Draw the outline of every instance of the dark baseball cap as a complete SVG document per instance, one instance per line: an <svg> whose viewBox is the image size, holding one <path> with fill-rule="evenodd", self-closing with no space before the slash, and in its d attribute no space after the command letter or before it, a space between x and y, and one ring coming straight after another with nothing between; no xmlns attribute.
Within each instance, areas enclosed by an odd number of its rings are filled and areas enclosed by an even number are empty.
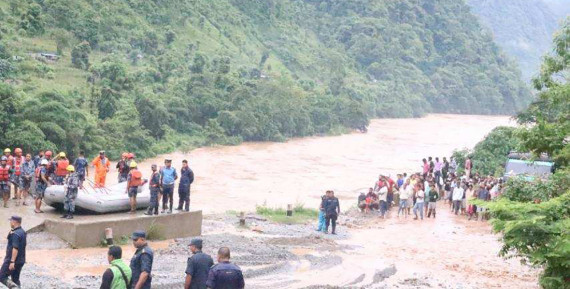
<svg viewBox="0 0 570 289"><path fill-rule="evenodd" d="M202 239L197 238L193 238L195 239L192 239L189 245L190 246L195 246L201 248L203 243Z"/></svg>
<svg viewBox="0 0 570 289"><path fill-rule="evenodd" d="M136 240L140 238L146 238L146 233L143 231L137 231L133 232L131 238L133 239L131 240Z"/></svg>
<svg viewBox="0 0 570 289"><path fill-rule="evenodd" d="M8 219L11 221L16 221L21 223L22 222L22 218L19 216L13 215L15 216L10 216L12 217Z"/></svg>

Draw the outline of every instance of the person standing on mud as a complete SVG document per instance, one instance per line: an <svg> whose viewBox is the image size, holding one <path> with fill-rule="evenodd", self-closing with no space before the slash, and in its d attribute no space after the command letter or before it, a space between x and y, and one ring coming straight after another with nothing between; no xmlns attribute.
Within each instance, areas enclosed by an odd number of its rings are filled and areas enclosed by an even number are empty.
<svg viewBox="0 0 570 289"><path fill-rule="evenodd" d="M22 218L18 216L12 216L10 219L11 230L7 236L8 242L7 241L6 255L3 263L0 269L0 282L10 288L20 288L21 285L20 280L20 274L26 260L26 232L21 228ZM8 279L9 276L11 280Z"/></svg>
<svg viewBox="0 0 570 289"><path fill-rule="evenodd" d="M417 183L415 187L415 191L416 201L413 210L414 216L415 214L414 220L418 220L418 209L420 214L421 220L423 220L423 211L425 194L421 187L424 186L420 183Z"/></svg>
<svg viewBox="0 0 570 289"><path fill-rule="evenodd" d="M182 161L181 175L178 189L179 199L179 204L177 210L189 211L190 193L190 187L194 180L194 175L193 171L189 168L187 159Z"/></svg>
<svg viewBox="0 0 570 289"><path fill-rule="evenodd" d="M125 264L122 259L122 251L121 247L117 246L110 246L108 252L107 257L108 261L111 266L105 271L102 277L102 283L99 289L130 289L130 285L132 276L132 272L129 266Z"/></svg>
<svg viewBox="0 0 570 289"><path fill-rule="evenodd" d="M206 283L206 287L212 289L243 289L245 285L243 274L240 268L234 264L230 263L230 249L226 247L223 247L218 250L218 264L212 267L211 268L208 274L208 278Z"/></svg>
<svg viewBox="0 0 570 289"><path fill-rule="evenodd" d="M169 209L168 212L169 214L172 213L173 205L173 196L174 184L178 177L176 171L176 169L171 166L172 160L170 159L165 159L165 167L162 167L160 171L161 179L160 177L160 182L162 190L162 203L163 205L161 213L165 213L167 208ZM169 208L166 204L169 203Z"/></svg>
<svg viewBox="0 0 570 289"><path fill-rule="evenodd" d="M160 175L157 171L157 166L156 164L152 164L151 168L152 172L149 182L150 194L151 194L150 203L149 207L145 215L152 215L154 210L154 215L158 215L159 200L158 198L160 191Z"/></svg>
<svg viewBox="0 0 570 289"><path fill-rule="evenodd" d="M334 195L334 191L327 191L327 197L324 201L323 206L325 213L326 224L325 233L328 233L328 228L332 223L332 234L336 236L336 223L338 216L340 213L340 206L339 201Z"/></svg>
<svg viewBox="0 0 570 289"><path fill-rule="evenodd" d="M212 257L210 255L202 253L202 243L203 243L201 239L195 238L197 239L192 239L189 245L189 249L193 255L189 258L188 258L186 270L186 276L184 285L184 289L206 289L206 284L210 268L214 265Z"/></svg>
<svg viewBox="0 0 570 289"><path fill-rule="evenodd" d="M75 211L75 201L77 197L78 193L78 189L81 184L79 174L75 173L75 169L73 165L68 165L67 169L68 175L65 181L65 190L66 194L64 198L64 208L65 214L60 218L73 219L73 215Z"/></svg>
<svg viewBox="0 0 570 289"><path fill-rule="evenodd" d="M131 258L130 266L132 273L132 289L150 289L151 287L152 276L151 275L153 260L153 251L148 245L146 241L146 233L143 231L135 231L132 235L133 244L136 249L135 255Z"/></svg>

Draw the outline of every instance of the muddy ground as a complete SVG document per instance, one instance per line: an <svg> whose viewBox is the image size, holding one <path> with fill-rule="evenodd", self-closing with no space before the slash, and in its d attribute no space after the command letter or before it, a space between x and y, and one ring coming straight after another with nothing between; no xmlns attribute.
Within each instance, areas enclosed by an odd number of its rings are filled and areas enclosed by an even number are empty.
<svg viewBox="0 0 570 289"><path fill-rule="evenodd" d="M394 208L387 219L381 219L374 213L366 215L351 209L340 217L339 235L333 236L316 232L313 223L288 225L273 223L253 214L249 215L246 227L240 227L236 217L225 214L210 215L205 217L203 228L204 251L213 256L219 247L228 246L232 251L232 260L243 269L247 288L472 288L537 288L537 270L520 264L515 260L504 260L496 256L500 245L486 222L474 222L449 214L442 203L437 220L414 221L410 218L397 218ZM28 264L24 267L22 275L23 288L99 288L100 277L106 266L106 248L69 249L68 245L47 232L29 234ZM151 242L156 254L153 270L153 288L182 288L190 238ZM123 246L125 261L131 257L134 251L130 243ZM487 252L489 248L495 248L496 252Z"/></svg>

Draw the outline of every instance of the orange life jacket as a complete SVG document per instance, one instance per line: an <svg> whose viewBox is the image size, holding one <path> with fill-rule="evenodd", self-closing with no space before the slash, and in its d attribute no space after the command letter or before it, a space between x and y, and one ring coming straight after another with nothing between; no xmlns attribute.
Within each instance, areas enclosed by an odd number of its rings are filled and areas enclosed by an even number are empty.
<svg viewBox="0 0 570 289"><path fill-rule="evenodd" d="M20 176L21 174L21 169L23 162L24 164L25 158L22 156L18 157L17 156L14 160L14 172L16 176Z"/></svg>
<svg viewBox="0 0 570 289"><path fill-rule="evenodd" d="M67 174L67 168L69 165L69 161L66 159L61 159L63 160L58 160L57 163L55 174L58 176L66 176Z"/></svg>
<svg viewBox="0 0 570 289"><path fill-rule="evenodd" d="M128 184L130 188L131 187L136 187L142 185L143 181L142 180L142 174L139 170L135 169L130 172L131 176Z"/></svg>
<svg viewBox="0 0 570 289"><path fill-rule="evenodd" d="M5 181L9 181L10 173L10 166L7 165L3 167L1 165L0 168L0 181L4 182Z"/></svg>

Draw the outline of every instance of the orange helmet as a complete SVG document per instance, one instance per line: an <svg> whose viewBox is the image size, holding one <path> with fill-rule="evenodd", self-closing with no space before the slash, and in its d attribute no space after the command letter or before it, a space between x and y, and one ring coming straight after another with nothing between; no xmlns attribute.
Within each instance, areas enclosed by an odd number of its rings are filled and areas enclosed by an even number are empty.
<svg viewBox="0 0 570 289"><path fill-rule="evenodd" d="M128 158L135 158L135 154L133 153L129 153L128 156Z"/></svg>
<svg viewBox="0 0 570 289"><path fill-rule="evenodd" d="M48 151L45 152L45 156L47 157L51 157L52 156L52 152L48 150Z"/></svg>
<svg viewBox="0 0 570 289"><path fill-rule="evenodd" d="M20 148L16 148L15 151L16 154L21 154L22 153L22 149Z"/></svg>

